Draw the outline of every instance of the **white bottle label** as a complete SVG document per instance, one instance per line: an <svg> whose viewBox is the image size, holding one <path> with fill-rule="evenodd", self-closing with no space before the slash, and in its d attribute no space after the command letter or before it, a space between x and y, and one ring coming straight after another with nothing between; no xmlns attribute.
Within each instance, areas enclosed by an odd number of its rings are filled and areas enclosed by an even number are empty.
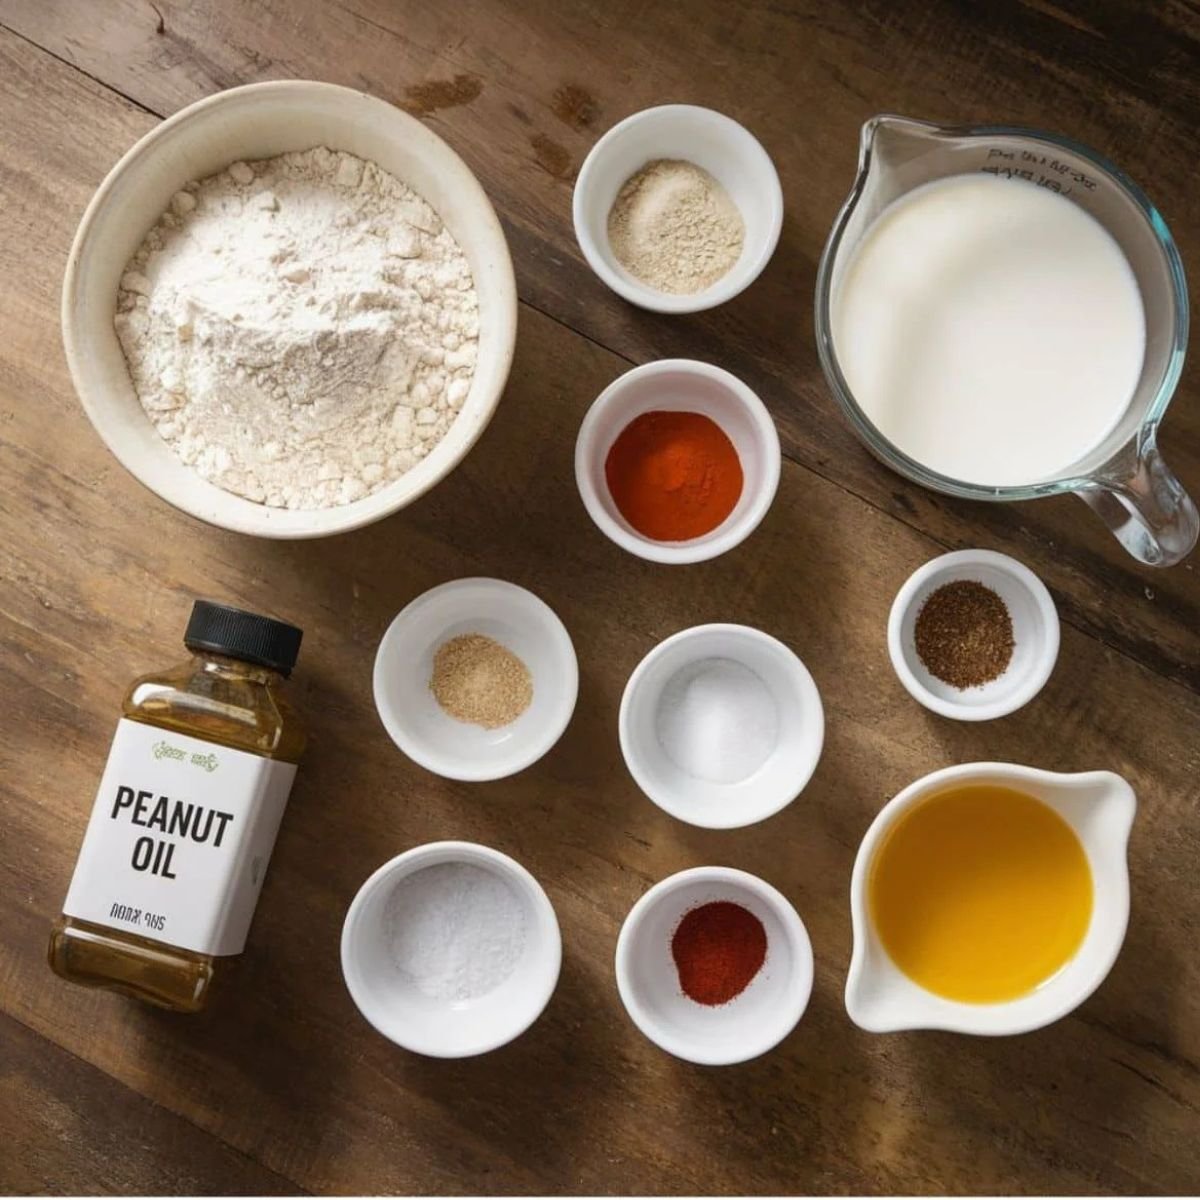
<svg viewBox="0 0 1200 1200"><path fill-rule="evenodd" d="M209 955L233 955L241 953L297 767L124 718L118 725L63 910L66 915Z"/></svg>

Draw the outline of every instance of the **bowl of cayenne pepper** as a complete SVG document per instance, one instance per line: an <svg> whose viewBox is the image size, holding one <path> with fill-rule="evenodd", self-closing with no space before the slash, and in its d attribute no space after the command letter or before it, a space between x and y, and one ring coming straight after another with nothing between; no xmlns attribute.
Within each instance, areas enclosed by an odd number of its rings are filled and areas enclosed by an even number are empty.
<svg viewBox="0 0 1200 1200"><path fill-rule="evenodd" d="M701 867L680 872L661 881L639 899L624 922L617 944L616 971L619 993L632 1020L646 1037L678 1058L705 1065L729 1065L757 1057L778 1045L795 1027L807 1007L813 980L813 956L807 931L795 908L778 890L756 876L728 867Z"/></svg>
<svg viewBox="0 0 1200 1200"><path fill-rule="evenodd" d="M576 441L575 466L579 493L592 520L610 540L644 559L671 564L710 560L740 544L761 522L776 495L781 469L781 452L775 424L761 399L739 379L721 368L696 360L653 361L624 373L599 395L585 415Z"/></svg>

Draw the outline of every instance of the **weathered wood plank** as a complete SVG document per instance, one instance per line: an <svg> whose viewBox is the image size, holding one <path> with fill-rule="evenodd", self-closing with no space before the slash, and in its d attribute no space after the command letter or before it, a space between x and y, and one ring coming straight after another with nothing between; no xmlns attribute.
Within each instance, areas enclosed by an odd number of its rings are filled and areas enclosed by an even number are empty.
<svg viewBox="0 0 1200 1200"><path fill-rule="evenodd" d="M772 407L788 454L947 546L986 545L1027 560L1051 585L1068 620L1165 675L1200 690L1200 590L1193 563L1166 573L1138 567L1079 503L1068 497L1016 506L972 504L934 495L906 483L869 458L835 410L819 370L811 330L811 296L820 247L853 175L859 123L878 110L960 121L1007 120L1063 130L1109 154L1147 187L1174 228L1186 262L1200 262L1200 234L1191 200L1193 164L1200 151L1200 23L1188 5L998 3L964 7L947 0L926 4L657 5L605 0L576 3L399 4L392 0L307 4L268 0L250 7L232 0L107 0L83 7L68 0L1 0L0 20L161 115L220 88L267 78L312 76L367 89L424 116L465 155L497 202L511 235L522 297L632 361L682 354L714 360L742 375ZM713 313L683 320L634 311L606 290L582 264L570 225L570 190L575 170L599 132L630 112L671 99L709 104L747 122L773 154L784 182L787 214L780 250L765 276L738 300ZM1200 492L1200 389L1190 371L1164 428L1164 450L1193 493Z"/></svg>
<svg viewBox="0 0 1200 1200"><path fill-rule="evenodd" d="M492 427L461 469L410 511L370 529L314 544L269 544L214 531L167 509L112 463L74 401L58 344L56 284L77 215L104 167L154 119L16 38L0 34L1 141L0 344L0 689L8 701L0 753L0 928L6 956L0 1010L278 1175L313 1191L580 1192L1188 1192L1200 1189L1200 970L1192 950L1200 920L1197 723L1200 699L1075 629L1066 629L1059 668L1043 696L1025 711L988 727L951 725L917 709L891 674L883 639L888 603L906 574L938 548L931 539L810 471L788 463L776 508L752 541L718 562L673 572L623 556L591 527L574 492L570 450L583 409L625 361L546 317L525 309L512 385ZM55 982L42 962L46 930L62 899L124 684L132 673L171 658L192 595L215 595L289 616L308 630L295 695L315 727L247 952L210 1013L182 1020ZM851 1027L839 1000L850 944L845 890L856 843L882 800L916 775L949 762L996 757L1061 769L1109 766L1131 778L1143 802L1132 849L1135 922L1113 977L1077 1015L1042 1033L1004 1042L931 1036L873 1038ZM545 883L564 927L564 979L543 1020L514 1045L476 1062L428 1063L390 1048L358 1018L340 980L336 948L344 907L370 869L401 848L447 835L480 840L515 854ZM774 631L804 656L825 696L829 729L825 758L804 797L772 822L728 834L695 830L668 819L639 795L619 760L614 717L627 673L659 638L692 623L734 618ZM372 711L369 672L376 642L395 610L426 586L467 573L498 574L534 588L558 610L575 638L583 672L579 711L563 742L533 770L498 784L467 786L433 778L395 752ZM707 1072L669 1059L642 1039L620 1010L611 964L618 924L647 885L672 871L711 860L759 872L796 900L818 955L815 999L799 1030L774 1054L741 1069Z"/></svg>
<svg viewBox="0 0 1200 1200"><path fill-rule="evenodd" d="M29 1030L10 1017L0 1014L0 1127L3 1131L4 1151L0 1156L0 1191L6 1194L88 1194L287 1195L297 1191L295 1184L272 1173L235 1150Z"/></svg>

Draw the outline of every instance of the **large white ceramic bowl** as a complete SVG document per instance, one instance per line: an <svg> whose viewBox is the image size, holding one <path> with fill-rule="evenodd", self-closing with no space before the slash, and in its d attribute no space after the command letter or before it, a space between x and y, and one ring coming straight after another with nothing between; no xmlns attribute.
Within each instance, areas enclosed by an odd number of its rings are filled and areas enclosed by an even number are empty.
<svg viewBox="0 0 1200 1200"><path fill-rule="evenodd" d="M124 467L165 501L209 523L238 532L278 538L320 537L357 528L391 514L420 496L456 466L484 430L505 387L515 344L517 309L515 282L506 242L492 206L472 172L448 144L415 119L380 99L343 87L311 81L275 81L231 89L186 107L141 138L111 170L86 209L72 246L64 283L61 317L66 354L76 391L96 430ZM374 494L349 504L321 510L291 511L257 504L212 485L178 459L147 418L136 396L113 325L118 285L124 266L182 185L213 174L235 161L268 157L322 145L373 161L415 189L433 206L467 255L480 301L479 359L470 391L448 435L413 469Z"/></svg>

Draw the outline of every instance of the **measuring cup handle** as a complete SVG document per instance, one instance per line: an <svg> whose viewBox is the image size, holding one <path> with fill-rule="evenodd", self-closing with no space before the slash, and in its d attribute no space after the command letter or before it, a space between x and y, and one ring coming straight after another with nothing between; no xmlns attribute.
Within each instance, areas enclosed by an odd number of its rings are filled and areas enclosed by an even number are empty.
<svg viewBox="0 0 1200 1200"><path fill-rule="evenodd" d="M1174 565L1186 557L1196 544L1200 525L1196 506L1164 462L1151 434L1144 439L1138 451L1112 463L1086 488L1077 493L1095 511L1134 558L1151 566L1164 567Z"/></svg>

